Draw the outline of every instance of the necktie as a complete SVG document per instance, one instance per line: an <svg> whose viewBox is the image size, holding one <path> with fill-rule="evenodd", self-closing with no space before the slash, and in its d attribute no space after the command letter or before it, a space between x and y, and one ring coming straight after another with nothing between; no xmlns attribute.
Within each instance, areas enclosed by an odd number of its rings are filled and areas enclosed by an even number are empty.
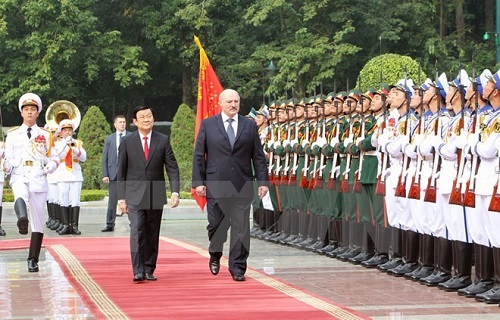
<svg viewBox="0 0 500 320"><path fill-rule="evenodd" d="M31 132L32 128L30 127L28 128L27 129L27 135L30 140L31 137Z"/></svg>
<svg viewBox="0 0 500 320"><path fill-rule="evenodd" d="M120 133L119 136L119 144L121 144L123 136L123 133Z"/></svg>
<svg viewBox="0 0 500 320"><path fill-rule="evenodd" d="M235 134L234 129L232 125L232 122L235 120L231 118L229 118L228 120L227 118L228 125L227 130L227 134L232 148L233 148L235 141Z"/></svg>
<svg viewBox="0 0 500 320"><path fill-rule="evenodd" d="M148 138L149 137L143 137L144 143L144 156L145 160L147 160L149 155Z"/></svg>

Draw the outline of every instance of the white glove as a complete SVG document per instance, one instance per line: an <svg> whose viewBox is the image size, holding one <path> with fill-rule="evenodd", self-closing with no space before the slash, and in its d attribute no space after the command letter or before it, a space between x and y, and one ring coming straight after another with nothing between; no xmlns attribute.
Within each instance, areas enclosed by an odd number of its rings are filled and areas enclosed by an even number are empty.
<svg viewBox="0 0 500 320"><path fill-rule="evenodd" d="M467 142L471 147L474 147L479 141L479 134L475 133L476 134L472 134L468 135Z"/></svg>
<svg viewBox="0 0 500 320"><path fill-rule="evenodd" d="M384 133L378 137L378 145L383 146L384 146L389 142L389 138L388 134Z"/></svg>
<svg viewBox="0 0 500 320"><path fill-rule="evenodd" d="M50 161L47 165L43 167L43 170L45 174L49 174L54 172L56 168L57 167L55 162L54 161Z"/></svg>
<svg viewBox="0 0 500 320"><path fill-rule="evenodd" d="M285 148L291 144L290 141L291 140L284 140L283 143L283 147Z"/></svg>
<svg viewBox="0 0 500 320"><path fill-rule="evenodd" d="M294 147L298 144L298 140L296 139L292 140L291 139L290 143L292 147Z"/></svg>
<svg viewBox="0 0 500 320"><path fill-rule="evenodd" d="M412 144L407 144L403 151L409 158L414 159L417 157L416 146Z"/></svg>
<svg viewBox="0 0 500 320"><path fill-rule="evenodd" d="M333 137L330 142L330 146L333 147L335 147L336 144L340 142L339 141L338 137Z"/></svg>
<svg viewBox="0 0 500 320"><path fill-rule="evenodd" d="M275 141L273 145L275 150L279 147L281 143L279 142L281 141Z"/></svg>
<svg viewBox="0 0 500 320"><path fill-rule="evenodd" d="M326 143L327 145L327 141L325 137L319 137L316 141L316 142L319 147L323 147Z"/></svg>
<svg viewBox="0 0 500 320"><path fill-rule="evenodd" d="M343 143L344 147L346 147L351 143L353 143L353 139L349 137L348 137L344 139Z"/></svg>
<svg viewBox="0 0 500 320"><path fill-rule="evenodd" d="M308 141L305 139L304 139L301 144L304 149L306 148L306 147L309 143L309 141Z"/></svg>
<svg viewBox="0 0 500 320"><path fill-rule="evenodd" d="M267 146L270 150L273 146L274 141L273 143L273 141L268 141L267 144Z"/></svg>
<svg viewBox="0 0 500 320"><path fill-rule="evenodd" d="M403 148L407 145L409 144L409 136L407 135L400 135L399 137L398 135L398 139L397 137L399 143L401 144L402 148Z"/></svg>
<svg viewBox="0 0 500 320"><path fill-rule="evenodd" d="M73 155L75 156L79 154L80 152L79 148L75 146L76 147L72 147Z"/></svg>
<svg viewBox="0 0 500 320"><path fill-rule="evenodd" d="M437 150L438 150L441 145L442 143L443 145L443 140L437 135L432 135L431 140L432 138L432 145L436 151Z"/></svg>

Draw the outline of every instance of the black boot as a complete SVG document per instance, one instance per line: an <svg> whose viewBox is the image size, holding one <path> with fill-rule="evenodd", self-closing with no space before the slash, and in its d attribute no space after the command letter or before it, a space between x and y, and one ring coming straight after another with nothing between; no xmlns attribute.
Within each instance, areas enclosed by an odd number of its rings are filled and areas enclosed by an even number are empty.
<svg viewBox="0 0 500 320"><path fill-rule="evenodd" d="M17 198L14 205L14 209L17 217L18 218L17 225L19 229L19 233L25 236L28 232L28 223L29 223L27 211L27 207L25 201L21 198Z"/></svg>
<svg viewBox="0 0 500 320"><path fill-rule="evenodd" d="M419 233L409 230L405 232L407 240L405 241L406 247L405 263L395 268L387 270L387 273L393 275L397 277L402 277L406 274L412 272L419 267L418 261L419 249Z"/></svg>
<svg viewBox="0 0 500 320"><path fill-rule="evenodd" d="M484 293L476 295L475 299L478 301L482 301L488 304L496 304L500 303L500 248L493 247L493 257L494 279L494 286L488 291Z"/></svg>
<svg viewBox="0 0 500 320"><path fill-rule="evenodd" d="M451 277L452 259L452 252L451 241L447 239L443 238L437 238L438 244L438 253L439 261L437 271L430 276L425 278L420 279L419 282L428 286L438 286L440 283L448 281Z"/></svg>
<svg viewBox="0 0 500 320"><path fill-rule="evenodd" d="M2 227L1 226L2 216L3 208L4 207L0 206L0 236L6 236L6 234Z"/></svg>
<svg viewBox="0 0 500 320"><path fill-rule="evenodd" d="M70 207L70 225L71 229L70 233L73 234L79 235L82 233L81 232L78 227L79 225L79 223L80 207L78 206L74 207Z"/></svg>
<svg viewBox="0 0 500 320"><path fill-rule="evenodd" d="M36 232L32 232L28 257L28 271L31 272L38 272L39 270L38 264L40 252L44 234L42 233Z"/></svg>
<svg viewBox="0 0 500 320"><path fill-rule="evenodd" d="M60 206L61 212L62 228L58 229L58 234L61 235L69 234L71 233L70 220L70 207Z"/></svg>
<svg viewBox="0 0 500 320"><path fill-rule="evenodd" d="M472 283L471 279L472 257L473 244L460 241L454 241L454 246L456 247L453 253L454 255L455 274L450 280L444 283L438 286L448 292L452 292L457 291L460 289L468 287Z"/></svg>
<svg viewBox="0 0 500 320"><path fill-rule="evenodd" d="M418 281L423 278L430 276L434 270L434 236L426 234L422 234L421 253L421 257L420 255L421 263L421 268L416 272L407 278L413 281Z"/></svg>
<svg viewBox="0 0 500 320"><path fill-rule="evenodd" d="M49 226L50 230L57 230L61 225L61 212L60 205L56 203L54 203L52 204L52 208L54 215L54 222Z"/></svg>
<svg viewBox="0 0 500 320"><path fill-rule="evenodd" d="M53 217L51 207L49 202L47 200L46 202L47 211L48 215L48 218L46 222L46 226L49 227L49 225L51 225L53 221Z"/></svg>
<svg viewBox="0 0 500 320"><path fill-rule="evenodd" d="M493 275L493 256L492 249L489 247L477 244L474 244L475 258L475 282L465 288L458 290L458 295L462 295L468 298L474 298L476 295L481 294L486 292L492 288L494 284Z"/></svg>

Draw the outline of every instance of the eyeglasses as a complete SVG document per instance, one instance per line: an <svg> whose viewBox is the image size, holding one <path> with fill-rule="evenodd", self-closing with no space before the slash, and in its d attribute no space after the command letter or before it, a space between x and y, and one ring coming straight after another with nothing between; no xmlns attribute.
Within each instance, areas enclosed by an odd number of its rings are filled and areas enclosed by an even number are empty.
<svg viewBox="0 0 500 320"><path fill-rule="evenodd" d="M153 115L151 114L147 115L143 115L136 117L140 120L150 119L153 118Z"/></svg>

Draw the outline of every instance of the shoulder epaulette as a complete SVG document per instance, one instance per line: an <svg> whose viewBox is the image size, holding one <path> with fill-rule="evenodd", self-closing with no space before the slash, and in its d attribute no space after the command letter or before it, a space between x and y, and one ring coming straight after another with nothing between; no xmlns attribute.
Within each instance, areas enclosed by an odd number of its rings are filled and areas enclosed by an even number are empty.
<svg viewBox="0 0 500 320"><path fill-rule="evenodd" d="M19 128L21 126L17 126L12 128L11 128L7 131L9 132L13 131Z"/></svg>

